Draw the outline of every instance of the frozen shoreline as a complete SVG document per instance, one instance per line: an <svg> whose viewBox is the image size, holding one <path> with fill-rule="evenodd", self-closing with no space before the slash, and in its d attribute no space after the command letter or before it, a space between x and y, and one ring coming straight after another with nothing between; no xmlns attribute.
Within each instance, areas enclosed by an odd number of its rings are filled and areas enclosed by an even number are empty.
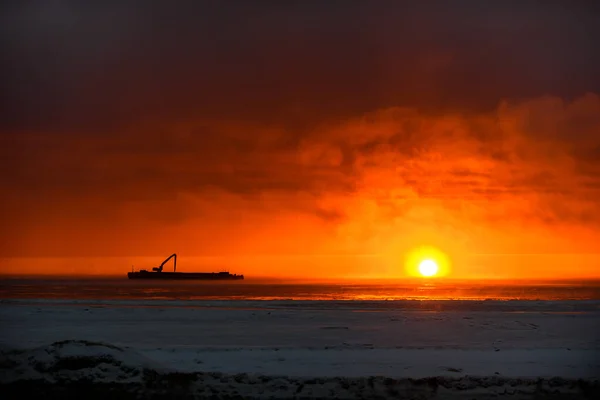
<svg viewBox="0 0 600 400"><path fill-rule="evenodd" d="M240 398L257 399L326 398L349 399L367 398L388 399L396 398L441 399L491 398L499 395L516 399L594 399L600 395L600 384L596 378L576 379L561 377L513 377L499 374L487 375L483 369L477 375L465 374L457 369L447 368L436 375L425 377L389 377L383 372L363 376L364 370L355 376L348 369L344 375L337 375L337 370L330 370L323 377L322 371L314 370L312 377L288 375L284 369L275 374L211 372L204 368L192 372L174 361L181 361L181 355L171 354L171 359L160 357L164 364L157 363L156 352L170 352L165 350L142 354L135 351L104 343L84 341L64 341L28 350L0 350L0 386L4 398L33 398L42 396L49 399L81 396L84 392L86 398L180 398ZM223 350L213 350L212 353L225 362L243 360L247 363L248 350L229 350L230 360L223 360ZM354 360L356 366L363 361L349 353L374 353L368 350L341 351ZM293 351L257 350L258 353L279 353L279 357L292 355ZM426 351L420 356L439 356L453 350ZM418 350L398 350L386 356L406 356L408 352L422 352ZM310 354L297 350L314 363ZM477 353L474 358L479 362L485 361ZM206 360L207 351L198 353ZM381 352L375 352L376 358L382 357ZM186 358L194 354L186 350ZM457 356L455 350L450 359Z"/></svg>
<svg viewBox="0 0 600 400"><path fill-rule="evenodd" d="M467 302L457 303L421 302L392 307L386 302L353 305L346 303L334 307L332 302L228 303L222 301L191 305L187 302L158 302L138 304L123 302L33 302L3 300L0 309L2 365L14 365L3 369L0 380L3 386L15 388L28 379L38 379L36 387L63 382L68 375L68 386L87 378L94 384L134 385L137 390L149 390L144 376L151 374L161 381L173 373L190 383L194 396L204 397L207 386L221 397L240 395L247 398L331 397L330 391L340 398L380 397L387 398L396 392L437 399L441 392L452 397L509 394L516 399L547 394L541 388L553 386L549 392L565 398L589 398L589 390L597 394L600 371L600 313L597 302ZM91 365L107 359L107 353L115 359L113 375L94 369L64 369L71 357L91 356ZM34 368L39 357L46 357L42 374ZM10 373L17 364L21 375ZM103 345L85 346L81 340ZM317 378L321 384L307 383ZM70 341L58 346L52 342Z"/></svg>

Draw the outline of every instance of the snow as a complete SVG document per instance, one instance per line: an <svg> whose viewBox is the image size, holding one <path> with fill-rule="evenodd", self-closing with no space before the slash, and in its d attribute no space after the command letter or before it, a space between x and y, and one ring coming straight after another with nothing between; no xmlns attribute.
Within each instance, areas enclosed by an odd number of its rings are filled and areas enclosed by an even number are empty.
<svg viewBox="0 0 600 400"><path fill-rule="evenodd" d="M581 395L581 381L599 391L600 363L600 310L597 302L550 302L446 302L338 302L337 307L332 302L144 302L44 302L30 301L3 301L0 310L0 384L10 384L28 379L37 379L51 383L89 379L96 383L136 384L146 387L149 378L189 380L197 393L241 394L245 397L320 397L358 398L376 395L384 398L407 392L427 398L441 391L469 394L530 394L548 387L574 398Z"/></svg>

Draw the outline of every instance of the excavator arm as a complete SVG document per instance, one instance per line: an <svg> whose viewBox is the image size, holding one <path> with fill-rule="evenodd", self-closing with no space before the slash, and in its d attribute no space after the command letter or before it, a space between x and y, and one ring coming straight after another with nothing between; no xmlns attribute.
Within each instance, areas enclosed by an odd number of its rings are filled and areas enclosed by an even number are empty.
<svg viewBox="0 0 600 400"><path fill-rule="evenodd" d="M158 272L162 272L164 266L172 257L174 261L174 272L176 272L176 265L177 257L176 253L174 253L162 262L160 266L158 267L153 268L153 271Z"/></svg>

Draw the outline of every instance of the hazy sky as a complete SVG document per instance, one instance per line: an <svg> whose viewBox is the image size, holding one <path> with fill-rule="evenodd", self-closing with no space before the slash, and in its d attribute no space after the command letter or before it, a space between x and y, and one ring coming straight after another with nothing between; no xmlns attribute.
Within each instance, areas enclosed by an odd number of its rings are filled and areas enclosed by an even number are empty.
<svg viewBox="0 0 600 400"><path fill-rule="evenodd" d="M107 1L4 1L0 7L1 70L0 201L0 257L99 257L152 256L159 260L175 251L182 257L202 256L237 257L279 254L283 259L255 262L247 274L396 274L407 251L419 245L435 246L451 256L457 276L600 276L600 259L581 261L585 254L600 252L600 1L472 1ZM335 254L384 255L376 262L359 257L314 257ZM543 253L514 261L505 261L515 253ZM286 265L280 261L301 253L304 261Z"/></svg>

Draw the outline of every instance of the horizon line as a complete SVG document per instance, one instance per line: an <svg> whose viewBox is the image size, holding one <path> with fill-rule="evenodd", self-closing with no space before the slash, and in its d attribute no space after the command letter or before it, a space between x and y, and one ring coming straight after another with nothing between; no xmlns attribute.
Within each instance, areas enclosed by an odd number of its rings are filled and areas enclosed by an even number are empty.
<svg viewBox="0 0 600 400"><path fill-rule="evenodd" d="M312 254L310 253L286 253L282 254L274 253L265 253L257 254L249 253L247 254L200 255L191 255L185 256L191 258L233 258L272 257L313 257L317 258L338 257L360 257L373 258L390 256L390 254L384 253L353 253L355 254L323 253ZM537 256L554 255L567 256L590 255L600 256L600 252L495 252L493 253L483 252L462 253L467 256ZM161 255L67 255L57 256L59 255L45 256L30 255L22 256L0 256L0 259L31 259L48 258L52 259L65 258L146 258L163 257L162 253Z"/></svg>
<svg viewBox="0 0 600 400"><path fill-rule="evenodd" d="M596 280L600 281L600 276L587 276L558 278L542 277L520 277L490 276L458 277L454 278L448 277L427 278L423 277L407 276L396 276L392 277L374 276L337 276L313 278L308 277L294 276L250 275L244 280L294 280L317 281L343 281L354 280L383 281L397 281L401 280L408 281L415 281L431 283L437 282L483 280L492 280L496 281L500 280L509 281L565 281ZM111 277L122 277L123 273L108 273L104 274L100 273L6 273L0 272L0 278L7 277Z"/></svg>

